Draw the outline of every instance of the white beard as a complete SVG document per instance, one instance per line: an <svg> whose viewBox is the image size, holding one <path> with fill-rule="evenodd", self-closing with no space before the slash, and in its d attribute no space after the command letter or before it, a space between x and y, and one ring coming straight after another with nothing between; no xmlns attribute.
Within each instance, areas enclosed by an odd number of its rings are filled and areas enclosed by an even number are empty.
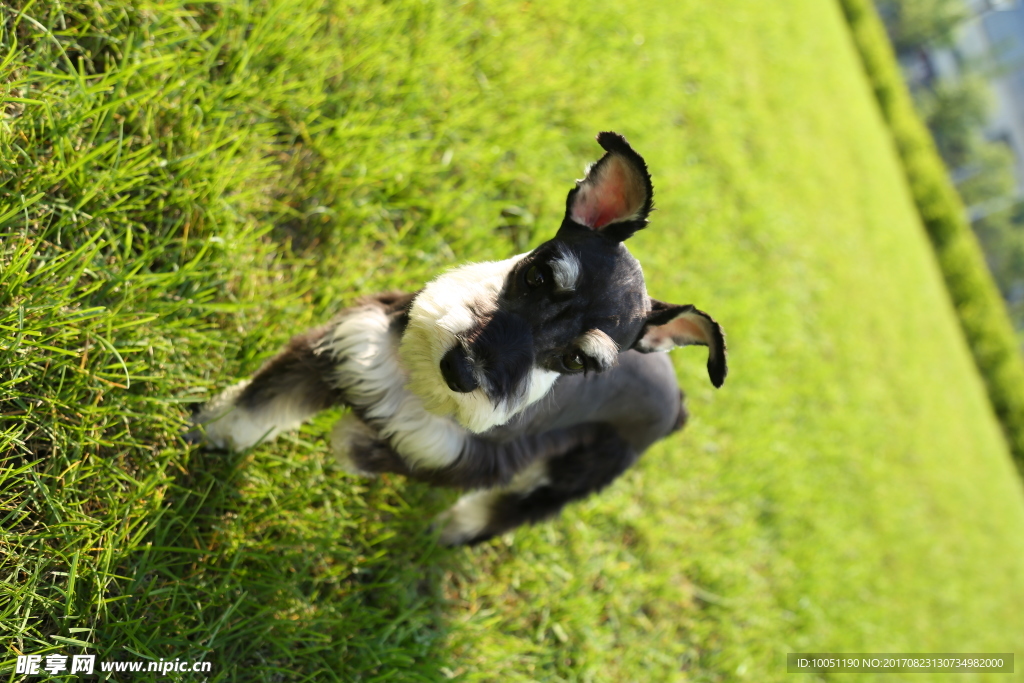
<svg viewBox="0 0 1024 683"><path fill-rule="evenodd" d="M405 387L407 376L400 364L396 353L397 339L390 327L391 320L379 306L369 305L347 311L322 340L319 347L338 361L334 371L334 384L344 392L345 398L412 467L442 468L454 462L461 453L465 440L465 430L449 418L426 412L422 401ZM334 441L343 440L345 430L336 430ZM343 444L336 443L336 448L343 448Z"/></svg>
<svg viewBox="0 0 1024 683"><path fill-rule="evenodd" d="M522 254L503 261L470 264L447 272L429 283L416 298L410 312L408 326L401 342L399 353L402 364L408 373L408 389L422 400L426 410L440 416L451 416L470 432L480 433L507 422L524 409L547 394L558 377L558 373L535 367L526 378L527 386L512 394L518 398L495 402L487 395L483 383L471 392L461 393L449 389L440 371L440 363L445 354L459 343L459 337L474 329L479 316L493 313L509 272L527 254Z"/></svg>

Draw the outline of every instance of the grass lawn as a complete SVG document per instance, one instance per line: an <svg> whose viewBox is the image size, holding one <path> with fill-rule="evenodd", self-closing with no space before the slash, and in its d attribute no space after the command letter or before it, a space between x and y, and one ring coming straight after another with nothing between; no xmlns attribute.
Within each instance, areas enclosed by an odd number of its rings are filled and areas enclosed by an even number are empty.
<svg viewBox="0 0 1024 683"><path fill-rule="evenodd" d="M583 6L579 3L281 1L270 3L16 3L0 7L0 415L0 670L13 670L15 654L94 653L99 660L207 659L212 680L784 681L786 652L1024 652L1024 497L838 6L817 0ZM708 386L702 352L682 349L673 356L693 414L688 429L654 448L617 485L552 522L468 551L436 548L427 523L456 496L389 476L367 483L339 472L324 440L336 413L326 414L292 437L230 457L185 447L178 435L191 406L252 371L294 332L325 319L359 295L390 288L412 289L450 264L505 256L541 242L557 227L571 181L598 152L592 135L606 128L624 133L651 165L658 209L650 227L631 240L655 298L698 305L723 323L729 339L732 372L721 391ZM949 674L928 680L982 681L981 674ZM841 680L903 680L898 675L849 676Z"/></svg>

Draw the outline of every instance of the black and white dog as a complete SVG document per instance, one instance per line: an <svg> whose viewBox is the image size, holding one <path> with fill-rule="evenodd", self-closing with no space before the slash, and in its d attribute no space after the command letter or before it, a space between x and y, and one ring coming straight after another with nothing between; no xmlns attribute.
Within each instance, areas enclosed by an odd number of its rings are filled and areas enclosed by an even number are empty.
<svg viewBox="0 0 1024 683"><path fill-rule="evenodd" d="M596 139L606 152L568 194L565 216L555 237L530 252L502 261L470 264L448 271L414 294L390 293L365 298L326 325L297 336L250 379L229 388L201 409L195 418L211 446L241 450L295 428L318 411L341 404L353 408L332 430L332 450L353 471L365 474L394 472L434 484L471 490L441 517L442 542L453 545L479 542L523 524L553 516L567 503L606 487L656 441L682 427L687 416L669 357L653 353L695 343L709 347L708 373L715 387L721 386L727 373L726 348L721 328L710 316L690 305L670 305L648 297L641 267L622 242L646 225L654 191L645 162L620 135L604 131Z"/></svg>

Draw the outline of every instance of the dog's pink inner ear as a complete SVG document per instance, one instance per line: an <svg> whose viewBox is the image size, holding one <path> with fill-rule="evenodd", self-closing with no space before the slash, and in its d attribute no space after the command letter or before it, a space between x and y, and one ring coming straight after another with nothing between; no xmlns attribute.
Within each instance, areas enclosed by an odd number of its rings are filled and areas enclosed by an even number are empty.
<svg viewBox="0 0 1024 683"><path fill-rule="evenodd" d="M642 177L625 158L616 154L612 154L593 167L585 180L581 183L573 202L571 217L576 223L598 230L610 224L636 217L644 206L646 199L646 191Z"/></svg>
<svg viewBox="0 0 1024 683"><path fill-rule="evenodd" d="M711 346L712 340L708 322L697 315L686 314L660 326L652 326L648 328L643 338L643 346L650 351L667 351L677 346L696 345Z"/></svg>
<svg viewBox="0 0 1024 683"><path fill-rule="evenodd" d="M652 300L653 311L648 320L663 319L668 315L675 315L672 319L662 324L648 324L644 327L642 335L634 344L633 348L643 353L662 351L668 351L678 346L699 345L707 346L709 350L707 368L712 383L716 388L722 385L728 373L726 344L721 326L705 313L690 305L684 306L673 306Z"/></svg>

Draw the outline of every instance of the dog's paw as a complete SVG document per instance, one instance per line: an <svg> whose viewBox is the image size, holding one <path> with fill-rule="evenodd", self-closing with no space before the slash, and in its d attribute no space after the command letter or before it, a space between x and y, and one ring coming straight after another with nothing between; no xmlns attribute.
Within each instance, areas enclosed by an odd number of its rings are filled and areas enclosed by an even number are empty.
<svg viewBox="0 0 1024 683"><path fill-rule="evenodd" d="M193 426L188 429L183 429L180 433L183 440L189 446L197 446L203 443L203 433L197 426Z"/></svg>
<svg viewBox="0 0 1024 683"><path fill-rule="evenodd" d="M497 492L491 490L472 492L461 497L453 507L437 516L432 526L436 530L440 530L439 543L448 547L477 544L490 538L496 534L490 530L492 511Z"/></svg>
<svg viewBox="0 0 1024 683"><path fill-rule="evenodd" d="M187 446L193 447L200 446L207 450L215 450L218 448L207 439L205 429L203 423L204 410L210 404L197 404L192 405L190 409L191 413L186 427L179 432L181 437Z"/></svg>
<svg viewBox="0 0 1024 683"><path fill-rule="evenodd" d="M190 420L190 427L182 436L188 445L200 445L209 450L241 450L250 446L259 439L252 436L260 427L250 423L246 411L237 409L235 403L249 382L245 380L230 387L204 405L193 408Z"/></svg>
<svg viewBox="0 0 1024 683"><path fill-rule="evenodd" d="M408 469L402 459L378 433L355 415L350 414L338 422L332 430L331 443L333 452L342 468L351 474L364 477L374 477L381 473L390 472L408 474Z"/></svg>

